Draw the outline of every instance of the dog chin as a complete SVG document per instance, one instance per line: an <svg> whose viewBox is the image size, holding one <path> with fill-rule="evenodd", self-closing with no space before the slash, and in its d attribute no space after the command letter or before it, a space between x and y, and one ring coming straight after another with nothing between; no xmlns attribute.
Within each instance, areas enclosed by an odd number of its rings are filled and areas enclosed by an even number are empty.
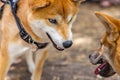
<svg viewBox="0 0 120 80"><path fill-rule="evenodd" d="M58 46L55 44L53 44L56 49L60 51L63 51L65 49Z"/></svg>

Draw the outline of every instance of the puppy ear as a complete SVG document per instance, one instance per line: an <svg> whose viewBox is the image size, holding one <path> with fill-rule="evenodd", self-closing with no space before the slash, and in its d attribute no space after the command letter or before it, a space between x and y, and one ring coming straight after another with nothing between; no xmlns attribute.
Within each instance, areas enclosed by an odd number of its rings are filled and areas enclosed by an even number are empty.
<svg viewBox="0 0 120 80"><path fill-rule="evenodd" d="M74 3L78 5L79 4L87 0L72 0Z"/></svg>
<svg viewBox="0 0 120 80"><path fill-rule="evenodd" d="M34 9L39 8L44 8L50 5L50 1L48 0L30 0L29 4L30 3L29 7L30 5L30 8Z"/></svg>
<svg viewBox="0 0 120 80"><path fill-rule="evenodd" d="M95 14L100 20L104 25L106 29L106 31L109 35L110 40L113 41L114 41L118 38L119 34L120 25L120 21L103 13L99 12L95 12Z"/></svg>

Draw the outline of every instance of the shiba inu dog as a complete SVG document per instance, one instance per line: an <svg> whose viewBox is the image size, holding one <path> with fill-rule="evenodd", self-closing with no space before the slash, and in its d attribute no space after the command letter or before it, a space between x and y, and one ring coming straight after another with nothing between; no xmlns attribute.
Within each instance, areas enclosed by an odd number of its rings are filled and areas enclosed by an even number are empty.
<svg viewBox="0 0 120 80"><path fill-rule="evenodd" d="M94 64L97 65L95 64L100 64L100 66L96 68L95 73L97 75L99 75L103 77L107 77L111 76L116 73L118 73L120 76L120 20L118 19L116 19L112 17L100 12L97 12L95 13L96 15L104 25L106 30L106 31L101 39L100 46L100 48L94 52L94 53L89 56L90 57L90 61Z"/></svg>
<svg viewBox="0 0 120 80"><path fill-rule="evenodd" d="M62 51L67 48L71 47L72 43L72 34L71 27L72 29L72 24L75 20L78 10L78 4L82 2L84 0L18 0L17 5L16 14L18 17L22 25L25 30L32 38L35 42L40 43L48 43L48 45L48 47L50 42L51 43L52 43L54 47L55 48L60 51ZM26 53L26 58L29 69L29 70L32 74L32 80L39 80L41 79L42 69L44 63L49 50L49 47L48 48L46 44L44 49L41 49L40 54L37 54L36 58L35 59L35 64L32 58L32 51L36 49L35 43L31 44L29 44L22 39L19 34L19 30L17 26L9 4L6 4L9 2L6 2L2 13L1 24L0 23L1 27L2 37L0 47L0 80L4 80L5 76L7 73L10 66L17 57ZM8 1L10 0L1 1L3 2Z"/></svg>

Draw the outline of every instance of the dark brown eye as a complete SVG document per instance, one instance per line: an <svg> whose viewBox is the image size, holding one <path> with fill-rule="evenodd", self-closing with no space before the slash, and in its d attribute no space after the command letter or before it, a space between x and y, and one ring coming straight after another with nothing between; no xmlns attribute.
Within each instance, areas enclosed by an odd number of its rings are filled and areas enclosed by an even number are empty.
<svg viewBox="0 0 120 80"><path fill-rule="evenodd" d="M55 19L48 19L50 23L55 24L57 24L57 20Z"/></svg>
<svg viewBox="0 0 120 80"><path fill-rule="evenodd" d="M69 21L69 24L72 20L72 17Z"/></svg>

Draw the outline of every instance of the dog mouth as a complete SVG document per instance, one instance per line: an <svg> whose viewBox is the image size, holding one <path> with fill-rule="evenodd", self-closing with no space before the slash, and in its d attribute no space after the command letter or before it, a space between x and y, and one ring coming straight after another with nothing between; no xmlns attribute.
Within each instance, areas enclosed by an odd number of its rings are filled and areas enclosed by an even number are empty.
<svg viewBox="0 0 120 80"><path fill-rule="evenodd" d="M51 41L53 45L57 50L61 51L65 50L64 49L60 47L56 44L55 43L52 39L50 35L47 33L46 33L48 37Z"/></svg>
<svg viewBox="0 0 120 80"><path fill-rule="evenodd" d="M100 75L102 77L109 77L115 74L114 70L113 69L107 61L105 61L99 65L95 70L94 72L96 76Z"/></svg>
<svg viewBox="0 0 120 80"><path fill-rule="evenodd" d="M94 73L96 76L107 77L113 76L116 72L114 71L112 67L107 61L104 57L103 59L103 55L102 57L98 56L99 58L99 59L95 56L97 58L97 62L95 59L95 62L92 58L92 56L89 58L92 59L91 62L91 63L95 65L99 65L94 71Z"/></svg>

